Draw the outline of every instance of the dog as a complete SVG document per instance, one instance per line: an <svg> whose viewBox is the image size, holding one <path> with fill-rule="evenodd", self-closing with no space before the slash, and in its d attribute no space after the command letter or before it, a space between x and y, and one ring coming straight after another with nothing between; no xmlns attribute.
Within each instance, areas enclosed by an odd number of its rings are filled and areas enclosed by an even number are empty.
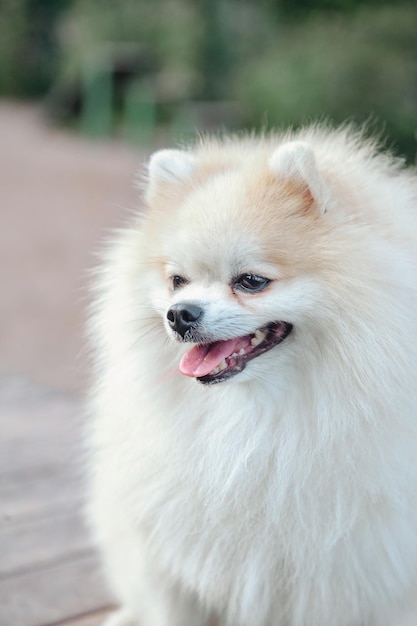
<svg viewBox="0 0 417 626"><path fill-rule="evenodd" d="M359 131L315 126L280 134L205 138L187 148L159 150L148 161L144 212L133 219L108 249L97 279L90 331L96 374L89 405L91 417L88 439L91 462L88 519L103 559L104 570L120 608L105 624L117 626L397 626L411 599L417 576L417 185L415 173Z"/></svg>

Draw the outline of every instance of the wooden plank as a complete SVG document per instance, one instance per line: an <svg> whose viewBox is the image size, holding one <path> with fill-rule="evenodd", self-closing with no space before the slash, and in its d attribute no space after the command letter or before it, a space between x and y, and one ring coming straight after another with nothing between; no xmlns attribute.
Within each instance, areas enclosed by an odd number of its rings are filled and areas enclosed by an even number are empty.
<svg viewBox="0 0 417 626"><path fill-rule="evenodd" d="M48 625L49 626L102 626L105 619L115 609L113 608L110 610L95 612L89 615L85 615L77 619L68 621L66 620L62 622L57 623ZM219 626L218 622L215 618L211 618L207 626ZM405 625L401 624L401 626L416 626L414 621L413 624L409 624Z"/></svg>
<svg viewBox="0 0 417 626"><path fill-rule="evenodd" d="M36 476L41 477L54 472L56 467L61 468L65 465L78 467L81 456L81 438L82 409L79 397L51 391L17 379L0 379L0 486L7 485L10 481L27 480Z"/></svg>
<svg viewBox="0 0 417 626"><path fill-rule="evenodd" d="M81 416L80 402L77 397L50 391L19 379L0 379L0 534L0 626L51 626L55 624L66 624L74 626L98 626L102 621L110 601L100 570L99 562L82 519L82 475L84 464L81 442Z"/></svg>
<svg viewBox="0 0 417 626"><path fill-rule="evenodd" d="M109 615L109 610L96 612L86 615L80 617L75 619L66 620L61 622L50 625L48 626L102 626L107 616Z"/></svg>
<svg viewBox="0 0 417 626"><path fill-rule="evenodd" d="M104 609L111 605L110 595L106 592L97 558L89 556L58 565L54 567L24 574L0 582L0 626L49 626L62 623L86 614Z"/></svg>
<svg viewBox="0 0 417 626"><path fill-rule="evenodd" d="M6 441L21 438L26 439L28 435L32 438L43 437L51 433L55 435L69 432L73 434L77 433L79 425L83 422L82 415L82 404L77 396L66 394L59 395L51 392L50 394L36 395L29 402L27 398L16 397L14 403L10 395L6 400L0 392L0 425L2 429L2 441Z"/></svg>
<svg viewBox="0 0 417 626"><path fill-rule="evenodd" d="M81 402L78 395L58 391L37 385L24 378L13 376L0 376L0 423L7 423L9 432L16 433L22 432L21 427L27 427L27 415L33 415L46 423L56 423L56 414L77 415L79 411L73 409L80 406ZM46 405L55 410L49 414L43 411ZM13 423L9 423L9 414L13 414Z"/></svg>
<svg viewBox="0 0 417 626"><path fill-rule="evenodd" d="M52 517L30 523L14 525L0 531L0 580L25 571L32 571L52 565L60 561L67 560L75 555L79 556L92 551L91 539L80 515L74 513L68 516Z"/></svg>
<svg viewBox="0 0 417 626"><path fill-rule="evenodd" d="M48 517L52 515L68 513L82 508L82 496L79 478L74 475L74 469L58 468L54 473L43 476L31 476L27 481L19 480L13 481L9 476L9 481L0 487L0 529L5 528L21 521L28 521Z"/></svg>
<svg viewBox="0 0 417 626"><path fill-rule="evenodd" d="M23 445L10 445L6 447L0 445L0 488L12 482L22 481L26 482L30 479L36 478L40 480L60 469L65 464L69 464L71 455L77 454L74 449L71 450L69 445L64 444L56 446L54 440L48 440L36 446L36 443L28 442ZM77 462L81 463L81 454ZM15 459L21 459L18 464Z"/></svg>
<svg viewBox="0 0 417 626"><path fill-rule="evenodd" d="M0 485L1 487L13 481L26 481L30 478L38 477L40 479L52 473L64 465L75 464L81 464L82 460L81 452L77 450L72 442L57 442L52 438L39 442L34 441L14 442L0 444Z"/></svg>

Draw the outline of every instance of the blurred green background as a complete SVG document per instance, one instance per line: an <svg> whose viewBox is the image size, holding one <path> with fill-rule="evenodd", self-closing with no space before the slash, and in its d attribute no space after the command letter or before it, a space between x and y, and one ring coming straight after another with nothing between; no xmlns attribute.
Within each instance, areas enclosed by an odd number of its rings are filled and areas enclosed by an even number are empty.
<svg viewBox="0 0 417 626"><path fill-rule="evenodd" d="M0 0L0 95L23 99L42 99L51 118L91 136L121 136L136 144L152 145L186 139L196 131L251 128L263 129L298 125L318 120L367 122L373 131L382 132L391 148L411 161L415 161L417 120L417 1L340 0Z"/></svg>

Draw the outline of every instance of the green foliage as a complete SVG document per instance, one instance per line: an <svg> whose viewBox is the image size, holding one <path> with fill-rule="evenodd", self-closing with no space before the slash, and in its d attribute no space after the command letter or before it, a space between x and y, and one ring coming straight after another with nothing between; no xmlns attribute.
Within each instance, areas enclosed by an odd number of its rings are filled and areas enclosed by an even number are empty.
<svg viewBox="0 0 417 626"><path fill-rule="evenodd" d="M199 55L200 74L202 78L200 92L201 98L209 100L223 97L228 94L227 81L231 79L229 75L231 63L231 32L230 28L225 29L223 18L223 7L227 4L222 0L201 0L201 14L203 27Z"/></svg>
<svg viewBox="0 0 417 626"><path fill-rule="evenodd" d="M54 25L58 16L67 6L70 0L1 0L0 9L0 94L9 94L21 96L36 96L42 94L49 88L57 70L56 43Z"/></svg>
<svg viewBox="0 0 417 626"><path fill-rule="evenodd" d="M24 96L44 96L54 84L54 94L61 94L61 100L78 103L69 107L72 116L80 112L80 94L94 73L109 72L112 56L126 46L139 52L144 62L140 79L152 72L158 75L152 86L165 111L173 101L185 103L190 100L232 100L242 114L239 122L248 127L296 125L313 120L329 118L337 122L351 119L359 122L372 119L385 126L385 134L394 139L399 150L412 158L415 152L417 97L417 41L415 30L417 7L413 0L303 0L102 0L0 0L0 94Z"/></svg>
<svg viewBox="0 0 417 626"><path fill-rule="evenodd" d="M292 18L299 19L311 17L314 13L326 11L327 12L352 12L365 6L373 6L377 8L381 8L385 5L393 4L391 0L261 0L266 8L273 14L282 18Z"/></svg>
<svg viewBox="0 0 417 626"><path fill-rule="evenodd" d="M23 79L23 70L20 58L22 52L20 47L25 27L25 0L3 0L1 9L0 30L0 56L1 60L0 69L0 93L18 93Z"/></svg>
<svg viewBox="0 0 417 626"><path fill-rule="evenodd" d="M252 126L298 125L312 120L327 118L339 122L349 119L361 122L371 119L384 125L386 134L394 137L398 148L411 157L415 152L415 134L417 122L415 9L409 4L381 8L366 8L351 14L321 14L300 23L282 25L276 32L275 39L256 57L241 67L236 86L237 97L243 106L246 124Z"/></svg>
<svg viewBox="0 0 417 626"><path fill-rule="evenodd" d="M99 56L104 44L135 43L152 52L160 68L166 73L181 74L188 85L198 80L193 61L197 55L202 26L200 15L195 4L186 0L120 0L73 0L71 9L61 25L62 51L62 74L78 71L85 61L93 56Z"/></svg>

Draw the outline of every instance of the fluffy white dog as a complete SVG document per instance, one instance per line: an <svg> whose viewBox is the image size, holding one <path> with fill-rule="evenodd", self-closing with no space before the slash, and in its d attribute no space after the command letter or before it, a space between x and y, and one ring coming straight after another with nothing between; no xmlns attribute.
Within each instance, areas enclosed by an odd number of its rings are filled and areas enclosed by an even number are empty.
<svg viewBox="0 0 417 626"><path fill-rule="evenodd" d="M109 251L100 276L91 332L96 355L97 381L91 397L91 502L89 516L111 586L122 607L107 623L122 626L202 626L212 622L234 626L398 626L417 576L417 178L392 157L378 153L373 144L346 129L309 128L294 134L256 138L207 139L187 150L160 150L150 159L145 214L123 232Z"/></svg>

